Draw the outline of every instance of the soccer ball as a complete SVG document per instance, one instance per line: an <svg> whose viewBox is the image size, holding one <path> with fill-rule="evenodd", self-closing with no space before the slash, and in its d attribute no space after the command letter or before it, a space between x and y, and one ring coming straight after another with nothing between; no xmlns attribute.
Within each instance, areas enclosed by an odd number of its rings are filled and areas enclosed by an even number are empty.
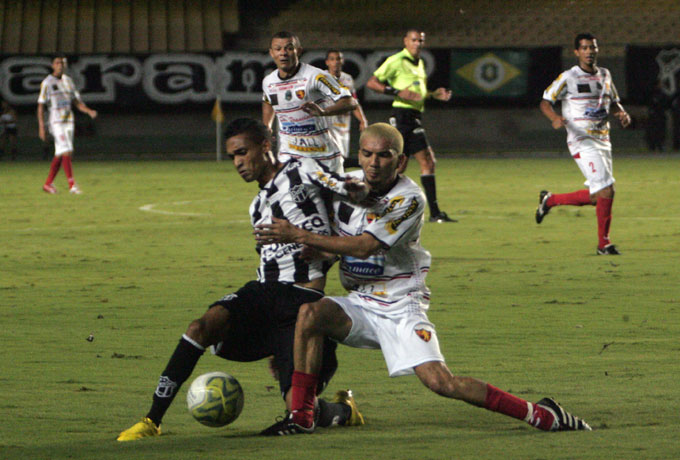
<svg viewBox="0 0 680 460"><path fill-rule="evenodd" d="M244 402L244 394L239 382L232 376L223 372L210 372L197 377L192 383L187 394L187 401L189 412L199 423L212 427L221 427L233 422L241 413Z"/></svg>

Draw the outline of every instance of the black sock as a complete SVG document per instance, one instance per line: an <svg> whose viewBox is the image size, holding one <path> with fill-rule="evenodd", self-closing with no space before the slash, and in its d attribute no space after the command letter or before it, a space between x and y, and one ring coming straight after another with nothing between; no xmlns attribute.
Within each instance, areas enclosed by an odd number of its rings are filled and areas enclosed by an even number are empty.
<svg viewBox="0 0 680 460"><path fill-rule="evenodd" d="M349 420L351 413L351 409L349 405L338 403L330 403L320 398L317 399L319 407L318 416L316 422L318 427L326 427L338 425L344 425Z"/></svg>
<svg viewBox="0 0 680 460"><path fill-rule="evenodd" d="M428 203L430 211L430 216L433 217L440 215L440 210L438 206L436 192L435 178L434 174L429 174L427 175L421 175L420 177L421 181Z"/></svg>
<svg viewBox="0 0 680 460"><path fill-rule="evenodd" d="M153 402L150 410L147 416L159 427L162 419L182 384L188 379L204 351L203 348L183 335L160 378L157 388L153 396Z"/></svg>

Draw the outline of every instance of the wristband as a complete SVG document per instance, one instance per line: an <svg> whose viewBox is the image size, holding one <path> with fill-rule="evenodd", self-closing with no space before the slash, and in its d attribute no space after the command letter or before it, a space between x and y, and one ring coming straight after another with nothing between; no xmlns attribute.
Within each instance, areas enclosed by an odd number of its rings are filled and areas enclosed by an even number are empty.
<svg viewBox="0 0 680 460"><path fill-rule="evenodd" d="M384 94L389 95L395 96L397 95L399 91L389 85L385 85L384 92Z"/></svg>

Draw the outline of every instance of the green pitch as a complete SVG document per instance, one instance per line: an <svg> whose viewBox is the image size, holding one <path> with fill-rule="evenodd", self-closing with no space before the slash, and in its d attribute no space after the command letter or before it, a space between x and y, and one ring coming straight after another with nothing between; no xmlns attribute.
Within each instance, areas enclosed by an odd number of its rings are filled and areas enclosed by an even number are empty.
<svg viewBox="0 0 680 460"><path fill-rule="evenodd" d="M48 163L0 163L0 459L185 459L208 458L260 459L320 459L445 459L680 458L679 380L680 332L680 186L678 157L615 158L617 189L611 237L624 255L617 257L596 257L596 223L593 208L556 207L539 227L533 217L540 189L564 192L579 188L583 177L570 159L441 159L436 173L441 207L460 222L455 224L426 224L421 238L434 257L428 283L433 292L430 317L436 325L443 353L455 374L475 376L533 401L551 395L594 427L591 433L542 433L518 421L432 394L414 378L388 379L380 352L339 347L340 368L326 394L351 387L368 422L364 427L321 430L317 435L278 439L254 436L282 413L283 404L264 362L240 364L205 355L193 376L220 369L237 377L245 391L245 407L239 419L227 428L211 429L196 423L185 409L186 384L166 416L161 437L130 443L115 442L116 435L146 414L159 374L188 323L202 313L208 304L254 278L257 259L246 212L257 185L243 183L229 162L75 162L75 175L85 195L69 196L62 171L55 182L63 192L53 197L40 191ZM333 269L327 293L342 293ZM417 178L415 163L408 172Z"/></svg>

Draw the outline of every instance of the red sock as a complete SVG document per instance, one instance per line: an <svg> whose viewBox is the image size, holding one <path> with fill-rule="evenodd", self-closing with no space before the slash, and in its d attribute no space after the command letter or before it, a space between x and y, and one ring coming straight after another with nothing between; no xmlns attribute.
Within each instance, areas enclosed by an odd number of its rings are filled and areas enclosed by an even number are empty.
<svg viewBox="0 0 680 460"><path fill-rule="evenodd" d="M607 198L597 197L596 212L598 224L598 247L603 248L607 245L611 244L609 237L609 232L612 216L612 212L613 198Z"/></svg>
<svg viewBox="0 0 680 460"><path fill-rule="evenodd" d="M575 191L575 192L560 194L552 194L550 198L547 200L546 205L550 207L561 205L566 205L581 206L591 204L590 195L589 191L586 189Z"/></svg>
<svg viewBox="0 0 680 460"><path fill-rule="evenodd" d="M67 155L63 155L63 168L68 181L69 187L70 189L74 184L74 182L72 170L71 157Z"/></svg>
<svg viewBox="0 0 680 460"><path fill-rule="evenodd" d="M549 430L553 423L554 417L546 410L529 402L511 394L503 391L493 385L487 384L487 393L484 408L510 416L517 419L523 420L535 427L544 430Z"/></svg>
<svg viewBox="0 0 680 460"><path fill-rule="evenodd" d="M307 428L312 426L314 418L314 407L316 395L316 389L318 382L318 375L314 374L306 374L295 370L292 377L292 399L291 403L292 419L297 424Z"/></svg>
<svg viewBox="0 0 680 460"><path fill-rule="evenodd" d="M51 164L49 173L45 183L47 185L51 185L58 172L62 162L62 156L55 156L52 161Z"/></svg>

